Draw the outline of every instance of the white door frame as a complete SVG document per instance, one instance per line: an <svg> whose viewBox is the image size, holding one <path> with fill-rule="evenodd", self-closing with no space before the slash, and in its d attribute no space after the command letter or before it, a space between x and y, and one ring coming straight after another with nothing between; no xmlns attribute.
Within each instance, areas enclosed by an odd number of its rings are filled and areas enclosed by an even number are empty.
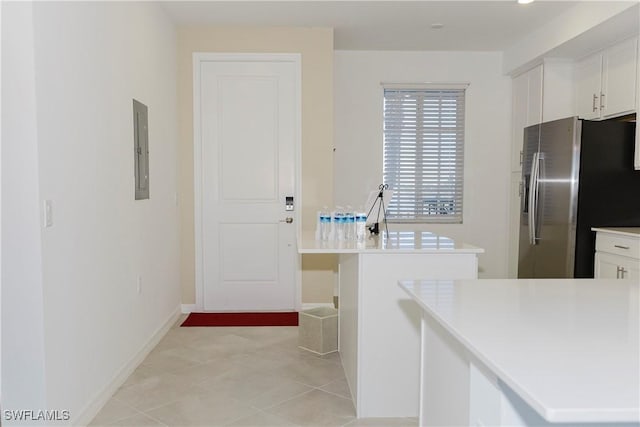
<svg viewBox="0 0 640 427"><path fill-rule="evenodd" d="M194 154L194 222L195 244L195 292L196 300L195 309L203 312L204 302L204 293L202 217L203 201L202 195L203 187L202 142L201 129L201 101L200 97L201 75L201 63L214 61L221 62L227 61L234 62L242 61L253 62L290 62L296 64L295 79L296 107L294 153L295 151L295 209L293 213L295 227L296 241L301 234L301 208L302 204L301 191L301 148L302 144L301 119L301 54L277 53L227 53L193 52L193 128L194 138L193 142ZM295 258L295 309L300 312L301 306L301 257L298 253Z"/></svg>

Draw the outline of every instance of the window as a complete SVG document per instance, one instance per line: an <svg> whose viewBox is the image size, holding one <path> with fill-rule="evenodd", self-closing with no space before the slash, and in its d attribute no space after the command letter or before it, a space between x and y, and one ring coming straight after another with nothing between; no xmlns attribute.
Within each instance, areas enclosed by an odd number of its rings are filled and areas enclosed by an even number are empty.
<svg viewBox="0 0 640 427"><path fill-rule="evenodd" d="M395 222L433 222L462 223L465 91L466 85L456 85L452 88L398 88L386 86L384 90L384 158L383 173L384 181L394 192L387 213L388 220Z"/></svg>

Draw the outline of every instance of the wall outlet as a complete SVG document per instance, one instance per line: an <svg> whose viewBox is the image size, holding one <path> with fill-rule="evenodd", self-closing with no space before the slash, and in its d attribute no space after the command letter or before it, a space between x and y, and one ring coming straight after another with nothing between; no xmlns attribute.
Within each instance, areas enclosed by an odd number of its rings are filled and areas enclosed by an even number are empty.
<svg viewBox="0 0 640 427"><path fill-rule="evenodd" d="M141 294L142 284L142 278L143 277L139 276L137 278L137 286L136 288L137 294Z"/></svg>

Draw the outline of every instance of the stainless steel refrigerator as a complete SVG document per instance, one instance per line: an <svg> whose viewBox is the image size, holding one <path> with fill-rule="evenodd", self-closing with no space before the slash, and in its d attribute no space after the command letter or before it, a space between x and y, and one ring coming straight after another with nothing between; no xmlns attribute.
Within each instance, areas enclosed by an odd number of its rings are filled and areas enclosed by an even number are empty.
<svg viewBox="0 0 640 427"><path fill-rule="evenodd" d="M590 227L613 226L640 226L640 171L633 170L633 159L635 135L635 123L616 121L587 121L573 117L526 127L524 133L518 278L593 278L594 264L595 234Z"/></svg>

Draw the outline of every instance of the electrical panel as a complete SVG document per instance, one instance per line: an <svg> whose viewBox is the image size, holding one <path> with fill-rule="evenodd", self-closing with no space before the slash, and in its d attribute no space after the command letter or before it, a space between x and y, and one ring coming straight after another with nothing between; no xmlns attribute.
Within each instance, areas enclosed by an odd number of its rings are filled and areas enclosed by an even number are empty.
<svg viewBox="0 0 640 427"><path fill-rule="evenodd" d="M134 164L135 186L135 200L149 199L149 161L148 128L148 110L147 106L134 99L133 104L134 143Z"/></svg>

